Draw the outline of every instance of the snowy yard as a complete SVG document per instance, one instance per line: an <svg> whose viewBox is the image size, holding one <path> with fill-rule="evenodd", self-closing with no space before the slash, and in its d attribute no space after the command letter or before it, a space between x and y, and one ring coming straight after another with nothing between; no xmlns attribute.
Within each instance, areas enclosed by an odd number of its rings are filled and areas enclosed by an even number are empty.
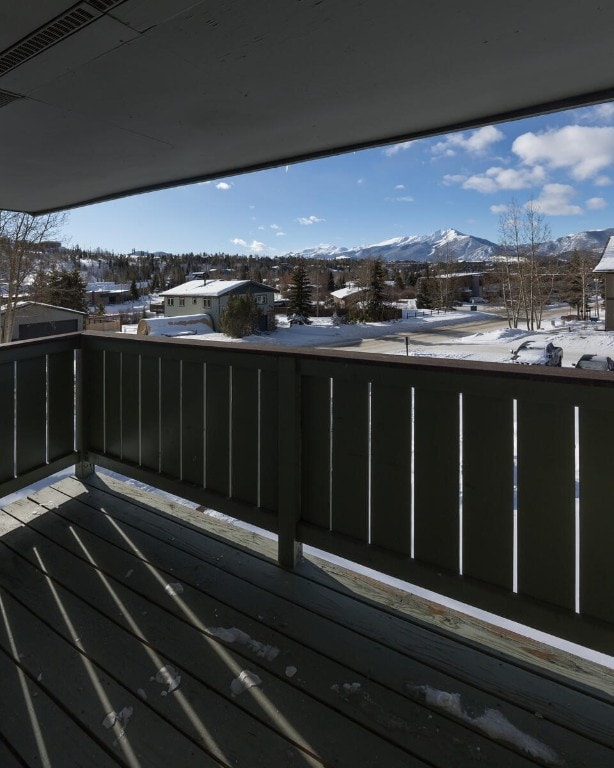
<svg viewBox="0 0 614 768"><path fill-rule="evenodd" d="M232 339L221 333L213 333L193 337L214 341L299 347L342 347L389 354L406 355L405 336L409 337L408 351L410 356L423 356L491 362L507 362L510 358L510 350L526 338L539 336L563 348L563 367L571 367L585 353L614 356L614 333L604 332L602 323L583 321L564 322L560 317L570 312L566 304L548 309L540 331L528 331L524 328L510 329L504 316L492 311L469 311L469 307L463 307L454 312L430 314L427 310L424 315L391 322L333 325L330 318L312 318L312 325L290 326L285 315L277 316L278 328L274 332L251 336L241 339ZM438 330L446 326L446 332L436 344L431 340L423 347L419 340L422 334L432 334L436 339ZM356 345L365 340L384 340L394 337L387 346ZM480 322L488 324L488 330L471 333L472 326ZM136 333L136 326L124 326L124 332ZM458 337L450 335L450 326L458 327Z"/></svg>

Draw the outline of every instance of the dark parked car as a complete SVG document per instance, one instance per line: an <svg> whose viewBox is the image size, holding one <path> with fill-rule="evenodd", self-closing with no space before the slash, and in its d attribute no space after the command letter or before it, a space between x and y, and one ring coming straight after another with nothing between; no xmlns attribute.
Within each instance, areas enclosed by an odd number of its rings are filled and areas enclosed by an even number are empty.
<svg viewBox="0 0 614 768"><path fill-rule="evenodd" d="M563 351L561 347L556 346L551 342L540 339L527 339L516 348L511 350L512 354L511 362L521 364L531 365L562 366Z"/></svg>
<svg viewBox="0 0 614 768"><path fill-rule="evenodd" d="M593 354L584 354L575 365L575 367L585 370L604 371L614 371L614 361L608 356Z"/></svg>

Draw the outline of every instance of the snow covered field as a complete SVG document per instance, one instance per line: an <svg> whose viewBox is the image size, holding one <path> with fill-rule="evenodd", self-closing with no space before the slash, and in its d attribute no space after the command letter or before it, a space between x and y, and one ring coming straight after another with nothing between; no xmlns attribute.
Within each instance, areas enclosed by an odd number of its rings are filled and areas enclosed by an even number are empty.
<svg viewBox="0 0 614 768"><path fill-rule="evenodd" d="M493 362L506 362L510 360L510 350L526 338L539 336L563 348L563 367L570 367L585 353L608 355L614 358L614 332L604 332L602 323L578 321L565 322L560 317L570 312L566 304L546 310L542 330L530 332L522 328L510 329L504 316L495 310L481 311L469 311L469 307L461 307L455 312L426 314L397 321L348 325L333 325L330 318L313 318L310 326L290 326L285 315L278 316L278 329L273 332L234 340L220 333L191 337L217 341L277 346L346 348L359 351L406 355L405 337L410 338L407 350L410 356L420 356ZM124 332L136 333L136 326L124 326ZM450 327L458 328L458 336L450 332ZM445 334L439 333L445 326Z"/></svg>

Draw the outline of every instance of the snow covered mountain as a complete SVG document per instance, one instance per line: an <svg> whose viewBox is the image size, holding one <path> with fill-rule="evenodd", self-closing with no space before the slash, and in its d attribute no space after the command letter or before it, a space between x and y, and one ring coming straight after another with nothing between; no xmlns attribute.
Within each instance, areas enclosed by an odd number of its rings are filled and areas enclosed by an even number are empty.
<svg viewBox="0 0 614 768"><path fill-rule="evenodd" d="M487 261L497 254L499 248L497 244L485 239L462 233L454 229L437 230L429 235L417 235L394 238L377 243L349 248L327 245L321 245L296 253L285 254L289 256L298 256L308 259L321 258L328 259L343 258L354 259L379 258L385 261L413 261L426 262L451 259L457 261ZM562 255L577 250L587 250L599 254L604 248L610 236L614 235L614 228L608 229L587 231L562 237L544 244L543 251L549 255Z"/></svg>

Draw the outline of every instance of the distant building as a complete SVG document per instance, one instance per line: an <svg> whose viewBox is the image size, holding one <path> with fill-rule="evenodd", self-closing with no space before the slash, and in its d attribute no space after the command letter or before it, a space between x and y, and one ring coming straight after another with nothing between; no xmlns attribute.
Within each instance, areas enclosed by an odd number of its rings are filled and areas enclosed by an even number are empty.
<svg viewBox="0 0 614 768"><path fill-rule="evenodd" d="M225 307L230 296L244 295L251 293L262 313L260 331L269 329L273 312L274 292L273 288L251 280L216 280L204 281L200 279L189 281L159 294L164 302L164 317L176 317L189 315L208 314L211 319L211 326L215 331L219 331L221 314Z"/></svg>
<svg viewBox="0 0 614 768"><path fill-rule="evenodd" d="M593 272L604 278L605 327L605 331L614 330L614 237L610 237L603 252L601 259L595 268Z"/></svg>
<svg viewBox="0 0 614 768"><path fill-rule="evenodd" d="M336 308L345 310L354 305L359 301L363 299L366 293L366 288L350 285L331 292L330 294L334 301Z"/></svg>

